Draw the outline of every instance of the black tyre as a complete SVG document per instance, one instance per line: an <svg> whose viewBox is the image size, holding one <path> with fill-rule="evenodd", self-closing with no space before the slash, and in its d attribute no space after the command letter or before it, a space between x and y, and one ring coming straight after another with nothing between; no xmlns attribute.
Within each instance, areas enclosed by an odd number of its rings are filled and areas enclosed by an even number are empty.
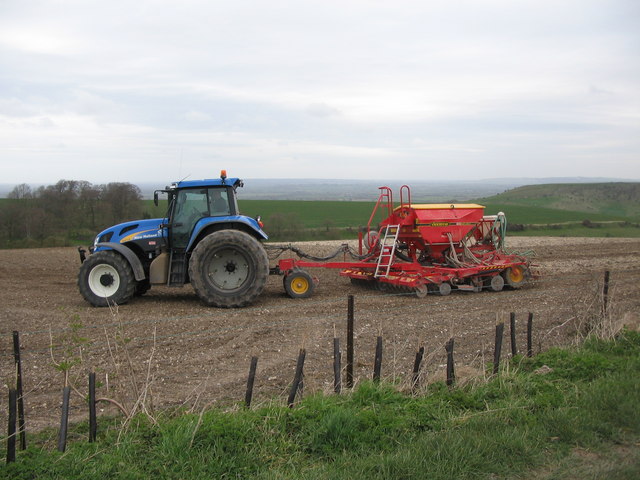
<svg viewBox="0 0 640 480"><path fill-rule="evenodd" d="M242 307L252 302L264 289L269 273L269 261L265 250L261 243L249 234L235 230L222 230L213 233L201 240L192 253L189 263L189 275L191 283L196 293L203 302L209 306L224 307Z"/></svg>
<svg viewBox="0 0 640 480"><path fill-rule="evenodd" d="M501 274L504 279L506 284L513 289L517 289L524 285L527 275L527 271L525 267L521 265L517 266L514 266L507 269Z"/></svg>
<svg viewBox="0 0 640 480"><path fill-rule="evenodd" d="M101 251L91 255L82 263L78 277L78 286L81 294L91 305L99 307L124 304L132 298L136 290L137 283L134 278L132 268L124 257L115 251Z"/></svg>
<svg viewBox="0 0 640 480"><path fill-rule="evenodd" d="M151 287L151 285L149 280L148 278L141 281L138 281L136 287L135 292L135 296L141 296L145 294Z"/></svg>
<svg viewBox="0 0 640 480"><path fill-rule="evenodd" d="M307 298L311 296L315 288L315 282L309 273L303 270L298 269L294 269L284 277L283 282L284 287L288 295L292 298Z"/></svg>

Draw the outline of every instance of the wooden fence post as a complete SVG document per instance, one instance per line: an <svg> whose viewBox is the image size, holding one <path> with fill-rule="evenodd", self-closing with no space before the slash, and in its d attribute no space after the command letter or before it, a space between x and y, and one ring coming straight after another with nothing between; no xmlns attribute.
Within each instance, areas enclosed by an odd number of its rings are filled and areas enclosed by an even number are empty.
<svg viewBox="0 0 640 480"><path fill-rule="evenodd" d="M63 388L63 396L62 409L60 429L58 439L58 444L57 448L59 452L64 452L66 448L67 435L68 423L69 405L70 393L70 387L68 386Z"/></svg>
<svg viewBox="0 0 640 480"><path fill-rule="evenodd" d="M90 372L89 375L89 442L92 443L96 441L97 433L97 426L96 403L96 376L95 372Z"/></svg>
<svg viewBox="0 0 640 480"><path fill-rule="evenodd" d="M252 401L253 392L256 373L257 369L258 357L254 356L251 359L250 368L247 383L245 398L245 404L246 408L250 408Z"/></svg>
<svg viewBox="0 0 640 480"><path fill-rule="evenodd" d="M341 394L341 358L340 345L339 338L334 337L333 342L333 348L334 352L333 356L334 364L333 362L334 378L334 393Z"/></svg>
<svg viewBox="0 0 640 480"><path fill-rule="evenodd" d="M290 392L288 399L288 405L291 409L293 407L296 395L301 386L303 377L303 371L306 352L303 347L299 352L294 379Z"/></svg>
<svg viewBox="0 0 640 480"><path fill-rule="evenodd" d="M532 331L533 323L533 313L529 312L527 324L527 356L532 358L533 354Z"/></svg>
<svg viewBox="0 0 640 480"><path fill-rule="evenodd" d="M512 357L516 356L517 354L516 335L516 315L513 311L510 314L510 333L511 349Z"/></svg>
<svg viewBox="0 0 640 480"><path fill-rule="evenodd" d="M504 328L504 323L501 322L496 325L495 342L494 354L493 369L493 374L495 375L498 373L500 360Z"/></svg>
<svg viewBox="0 0 640 480"><path fill-rule="evenodd" d="M353 388L354 374L353 368L354 364L354 299L353 295L349 295L348 298L347 327L347 354L346 377L346 384L347 388Z"/></svg>
<svg viewBox="0 0 640 480"><path fill-rule="evenodd" d="M383 344L382 337L378 336L376 341L376 345L374 366L373 381L379 383L381 375L381 371L383 350Z"/></svg>
<svg viewBox="0 0 640 480"><path fill-rule="evenodd" d="M418 385L419 379L419 373L421 364L424 354L424 346L421 346L416 354L413 370L412 381L412 391L415 391Z"/></svg>
<svg viewBox="0 0 640 480"><path fill-rule="evenodd" d="M447 375L446 384L451 387L455 382L454 361L453 350L454 352L454 338L452 338L445 344L445 349L447 353L447 369L446 373Z"/></svg>
<svg viewBox="0 0 640 480"><path fill-rule="evenodd" d="M18 331L13 331L14 362L16 369L16 379L17 401L18 423L18 429L20 436L20 450L26 450L26 433L25 418L23 394L23 383L19 336Z"/></svg>
<svg viewBox="0 0 640 480"><path fill-rule="evenodd" d="M609 284L610 276L610 271L606 270L604 273L603 297L603 315L607 315L608 301Z"/></svg>
<svg viewBox="0 0 640 480"><path fill-rule="evenodd" d="M9 400L8 423L7 452L6 459L6 464L15 462L16 456L16 439L17 407L17 393L16 389L9 389Z"/></svg>

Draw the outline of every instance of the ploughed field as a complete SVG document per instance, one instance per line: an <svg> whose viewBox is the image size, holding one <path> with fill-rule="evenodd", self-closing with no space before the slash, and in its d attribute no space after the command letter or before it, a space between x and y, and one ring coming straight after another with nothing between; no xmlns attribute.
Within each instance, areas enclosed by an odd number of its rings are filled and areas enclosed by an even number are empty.
<svg viewBox="0 0 640 480"><path fill-rule="evenodd" d="M311 298L296 301L285 294L281 277L271 276L262 295L252 306L241 309L220 309L204 307L189 285L182 288L153 287L148 293L114 309L91 307L82 299L75 284L80 261L75 248L0 250L0 371L5 405L7 388L15 379L11 331L18 330L21 338L27 429L37 429L58 424L65 368L77 392L72 393L72 419L86 419L87 371L95 369L99 383L98 396L114 398L129 408L143 395L147 409L175 406L198 410L206 406L231 406L243 402L251 356L259 357L253 404L286 400L300 348L305 348L304 395L319 391L333 392L333 337L340 337L343 365L346 361L347 295L355 296L355 382L372 377L376 336L383 336L382 377L408 389L416 351L424 345L425 357L421 372L421 385L444 378L447 339L454 337L457 380L461 382L483 375L492 360L497 312L507 312L503 358L511 356L508 312L516 312L516 344L519 352L526 350L526 322L529 311L533 313L533 351L574 343L577 329L594 319L601 310L604 270L611 271L608 318L638 328L640 313L640 240L636 239L509 237L507 250L535 251L533 262L541 276L520 289L497 292L454 292L448 296L429 295L422 299L400 292L365 289L338 275L338 270L322 269L309 270L320 282ZM317 256L337 250L341 242L304 242L295 246ZM6 425L6 406L0 407L0 424ZM101 402L106 414L117 410Z"/></svg>

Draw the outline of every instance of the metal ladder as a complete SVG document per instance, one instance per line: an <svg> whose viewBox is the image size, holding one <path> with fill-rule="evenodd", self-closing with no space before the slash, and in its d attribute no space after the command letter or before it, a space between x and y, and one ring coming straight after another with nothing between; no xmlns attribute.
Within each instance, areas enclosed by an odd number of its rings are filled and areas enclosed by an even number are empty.
<svg viewBox="0 0 640 480"><path fill-rule="evenodd" d="M374 274L374 278L387 277L389 273L393 260L396 246L396 242L400 231L400 225L387 225L386 227L384 236L381 243L381 250L378 259L376 269Z"/></svg>

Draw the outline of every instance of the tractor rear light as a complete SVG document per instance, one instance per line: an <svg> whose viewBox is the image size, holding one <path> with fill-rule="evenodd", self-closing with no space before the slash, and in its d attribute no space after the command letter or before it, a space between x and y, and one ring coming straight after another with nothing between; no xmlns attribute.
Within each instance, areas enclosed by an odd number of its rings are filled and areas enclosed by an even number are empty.
<svg viewBox="0 0 640 480"><path fill-rule="evenodd" d="M262 221L261 222L261 217L259 214L255 219L258 224L262 230L264 227L264 225Z"/></svg>

